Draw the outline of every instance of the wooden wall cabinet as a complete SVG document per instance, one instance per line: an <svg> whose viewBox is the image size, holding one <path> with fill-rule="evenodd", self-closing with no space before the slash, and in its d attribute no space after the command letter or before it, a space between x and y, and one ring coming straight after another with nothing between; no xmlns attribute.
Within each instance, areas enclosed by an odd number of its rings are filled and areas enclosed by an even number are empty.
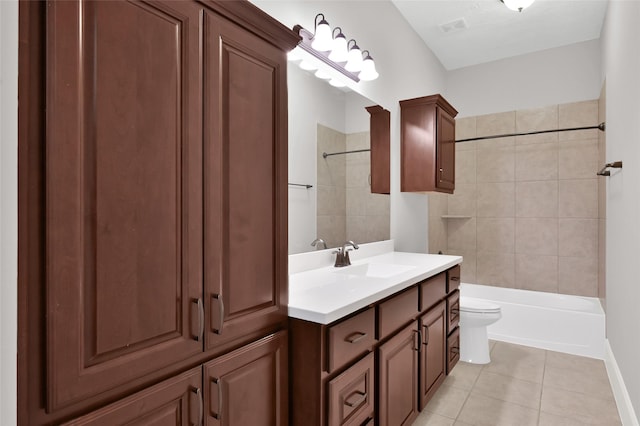
<svg viewBox="0 0 640 426"><path fill-rule="evenodd" d="M457 112L440 94L400 101L401 113L401 192L425 192L432 191L448 193L453 193L455 186L455 118Z"/></svg>
<svg viewBox="0 0 640 426"><path fill-rule="evenodd" d="M456 363L449 356L456 354L453 346L456 341L458 328L448 330L447 300L458 293L457 286L449 285L448 277L459 276L459 267L454 267L336 322L326 325L290 318L291 380L291 419L293 425L312 426L361 425L374 420L381 426L410 425L431 398ZM372 374L372 361L375 353L375 374ZM372 399L371 387L375 388L376 399ZM446 293L450 286L452 293Z"/></svg>
<svg viewBox="0 0 640 426"><path fill-rule="evenodd" d="M19 404L20 424L56 424L139 392L135 402L120 404L131 408L143 400L149 409L166 394L141 390L167 379L172 391L195 386L191 375L175 383L168 378L205 363L205 377L228 377L218 370L247 361L246 377L263 387L253 404L264 425L286 424L286 334L278 334L278 356L249 360L253 342L287 327L287 131L286 52L296 45L298 36L246 1L202 1L109 2L79 1L21 4L21 63L33 68L21 69L24 98L43 107L47 116L33 121L26 105L19 114L22 120L40 130L43 138L21 136L21 212L27 223L20 233L21 253ZM222 425L244 424L232 395L246 391L247 382L220 379L221 386L232 391L222 399L228 407ZM183 411L180 418L194 422L192 414ZM274 381L279 383L279 392L271 392ZM194 399L187 391L184 402ZM46 91L28 92L44 86Z"/></svg>
<svg viewBox="0 0 640 426"><path fill-rule="evenodd" d="M390 112L380 106L376 105L377 106L365 107L370 114L370 120L371 172L371 193L390 194Z"/></svg>

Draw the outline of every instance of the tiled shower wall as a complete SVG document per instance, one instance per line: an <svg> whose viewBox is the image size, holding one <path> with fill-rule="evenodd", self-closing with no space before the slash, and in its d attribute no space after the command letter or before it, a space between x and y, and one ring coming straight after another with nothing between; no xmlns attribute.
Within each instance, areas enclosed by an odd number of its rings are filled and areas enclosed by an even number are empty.
<svg viewBox="0 0 640 426"><path fill-rule="evenodd" d="M456 144L456 187L454 195L429 194L429 246L432 253L441 252L465 256L462 266L462 281L471 283L588 296L598 296L599 211L598 202L599 130L587 130L490 139ZM598 100L456 119L456 139L597 125L599 121Z"/></svg>
<svg viewBox="0 0 640 426"><path fill-rule="evenodd" d="M389 239L390 229L389 195L371 194L369 181L370 167L370 152L331 156L323 159L322 152L341 152L370 148L370 132L345 134L318 124L317 143L318 148L317 159L317 235L325 240L327 247L336 247L341 245L347 240L363 243Z"/></svg>

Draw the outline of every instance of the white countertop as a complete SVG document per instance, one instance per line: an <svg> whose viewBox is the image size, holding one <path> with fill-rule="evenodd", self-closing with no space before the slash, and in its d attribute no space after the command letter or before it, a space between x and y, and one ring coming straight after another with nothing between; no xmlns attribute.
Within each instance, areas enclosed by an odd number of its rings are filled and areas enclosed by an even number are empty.
<svg viewBox="0 0 640 426"><path fill-rule="evenodd" d="M352 266L338 268L327 266L289 274L289 293L288 316L295 318L323 324L328 324L358 310L450 268L462 262L463 258L459 256L439 255L390 251L386 253L355 260L352 252Z"/></svg>

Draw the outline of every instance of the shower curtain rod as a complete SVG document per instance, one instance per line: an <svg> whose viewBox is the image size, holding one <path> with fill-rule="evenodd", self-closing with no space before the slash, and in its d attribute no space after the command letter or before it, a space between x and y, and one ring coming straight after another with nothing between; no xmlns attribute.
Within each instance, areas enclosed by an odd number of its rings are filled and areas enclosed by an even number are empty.
<svg viewBox="0 0 640 426"><path fill-rule="evenodd" d="M368 152L372 150L368 149L363 149L361 150L357 150L341 152L328 153L324 152L322 153L323 158L327 158L328 156L339 155L354 153L364 152Z"/></svg>
<svg viewBox="0 0 640 426"><path fill-rule="evenodd" d="M606 127L605 122L603 122L596 126L579 127L550 130L545 130L529 132L519 133L506 134L487 136L472 138L457 140L454 142L458 143L489 139L509 137L531 135L548 133L572 131L583 130L598 129L605 132Z"/></svg>

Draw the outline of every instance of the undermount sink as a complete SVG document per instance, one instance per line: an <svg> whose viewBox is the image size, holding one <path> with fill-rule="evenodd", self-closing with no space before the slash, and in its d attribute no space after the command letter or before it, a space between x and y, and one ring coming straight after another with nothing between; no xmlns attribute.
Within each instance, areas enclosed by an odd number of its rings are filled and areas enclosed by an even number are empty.
<svg viewBox="0 0 640 426"><path fill-rule="evenodd" d="M415 266L409 265L388 264L380 263L364 263L366 264L354 265L336 269L332 271L335 273L361 277L382 278L388 278L408 271L415 268Z"/></svg>

